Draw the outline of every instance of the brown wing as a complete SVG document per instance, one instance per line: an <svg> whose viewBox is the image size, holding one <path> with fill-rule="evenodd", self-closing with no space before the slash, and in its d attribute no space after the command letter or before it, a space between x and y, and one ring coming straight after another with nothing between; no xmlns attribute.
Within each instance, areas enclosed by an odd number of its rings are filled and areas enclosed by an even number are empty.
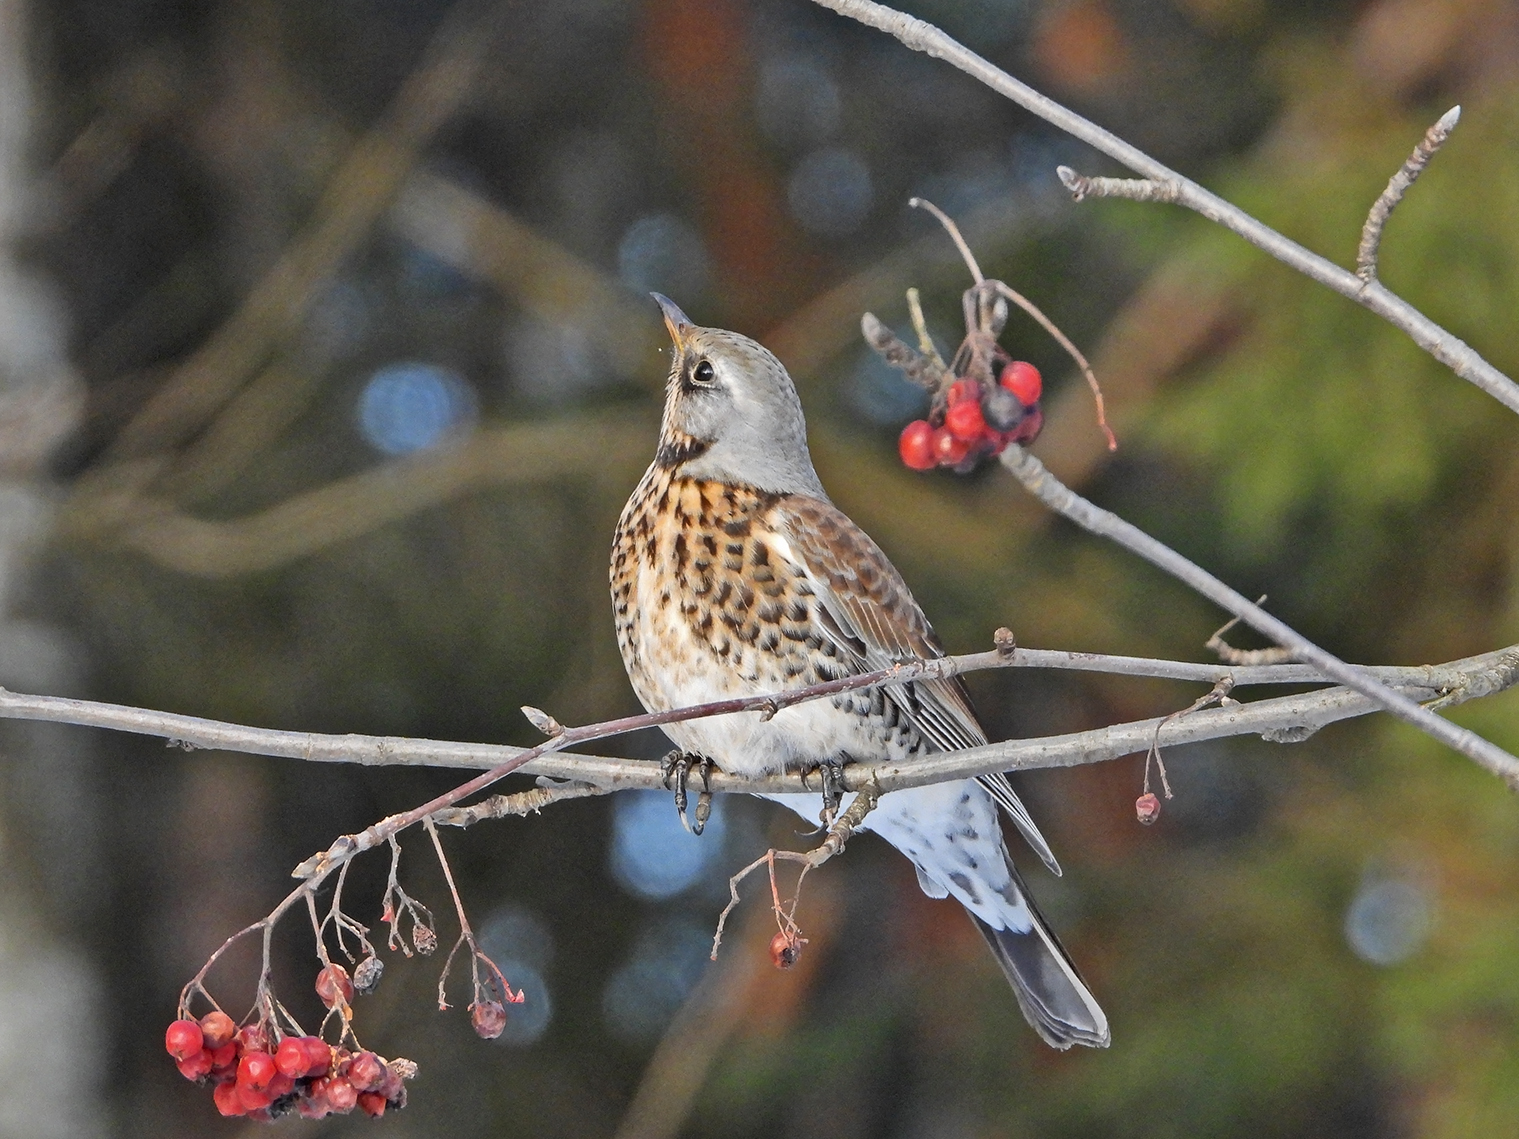
<svg viewBox="0 0 1519 1139"><path fill-rule="evenodd" d="M784 543L776 543L776 553L796 565L810 582L819 603L816 609L820 631L840 649L845 659L859 672L874 671L904 660L943 657L943 648L903 579L873 540L831 503L794 494L777 501L767 521ZM885 692L936 750L952 751L988 742L959 677L888 686ZM1004 775L995 773L980 780L1049 868L1060 875L1058 862Z"/></svg>

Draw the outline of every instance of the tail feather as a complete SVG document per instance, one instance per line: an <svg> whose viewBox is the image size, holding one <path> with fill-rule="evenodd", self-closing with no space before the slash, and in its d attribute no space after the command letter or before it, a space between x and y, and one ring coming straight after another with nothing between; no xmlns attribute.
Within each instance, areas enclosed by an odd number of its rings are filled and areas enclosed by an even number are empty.
<svg viewBox="0 0 1519 1139"><path fill-rule="evenodd" d="M1076 1044L1105 1048L1111 1043L1107 1018L1014 872L1015 881L1033 918L1032 928L1022 933L1012 929L995 929L967 909L1010 983L1025 1018L1048 1044L1063 1051Z"/></svg>

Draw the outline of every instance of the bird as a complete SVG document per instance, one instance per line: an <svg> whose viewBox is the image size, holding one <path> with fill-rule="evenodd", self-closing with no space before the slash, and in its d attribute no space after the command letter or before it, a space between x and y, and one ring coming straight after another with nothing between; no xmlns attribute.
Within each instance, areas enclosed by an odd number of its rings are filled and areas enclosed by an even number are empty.
<svg viewBox="0 0 1519 1139"><path fill-rule="evenodd" d="M943 656L944 649L902 577L876 543L829 499L811 462L803 410L792 379L780 361L758 342L738 333L695 325L669 298L653 293L674 346L656 455L619 516L611 551L610 583L618 643L634 692L648 711L659 712L722 699L778 692L883 668L900 661ZM1053 1048L1110 1045L1108 1019L1034 902L1008 852L998 814L1004 810L1044 863L1058 875L1058 861L1004 775L885 792L861 823L909 858L925 895L959 901L987 942L1030 1025ZM685 775L691 766L749 776L837 770L846 762L902 761L988 742L961 681L951 677L851 692L789 706L769 716L757 710L667 724L683 820ZM811 820L816 795L769 795Z"/></svg>

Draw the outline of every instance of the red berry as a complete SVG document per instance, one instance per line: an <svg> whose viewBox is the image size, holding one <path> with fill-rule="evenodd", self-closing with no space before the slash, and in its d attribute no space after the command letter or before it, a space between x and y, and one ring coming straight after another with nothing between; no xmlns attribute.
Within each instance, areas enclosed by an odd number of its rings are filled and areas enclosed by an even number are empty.
<svg viewBox="0 0 1519 1139"><path fill-rule="evenodd" d="M273 1099L278 1100L290 1094L295 1088L295 1079L282 1073L277 1073L271 1081L267 1090Z"/></svg>
<svg viewBox="0 0 1519 1139"><path fill-rule="evenodd" d="M302 1118L315 1119L321 1119L330 1114L330 1110L324 1097L313 1097L308 1095L297 1100L297 1109Z"/></svg>
<svg viewBox="0 0 1519 1139"><path fill-rule="evenodd" d="M367 1092L376 1090L383 1084L387 1070L382 1060L372 1052L365 1051L357 1054L349 1063L346 1077L358 1092Z"/></svg>
<svg viewBox="0 0 1519 1139"><path fill-rule="evenodd" d="M274 1057L265 1052L245 1053L239 1062L237 1070L237 1083L241 1086L260 1092L266 1091L278 1072Z"/></svg>
<svg viewBox="0 0 1519 1139"><path fill-rule="evenodd" d="M177 1061L178 1070L186 1079L196 1081L208 1075L214 1066L212 1054L204 1050L200 1050L183 1059Z"/></svg>
<svg viewBox="0 0 1519 1139"><path fill-rule="evenodd" d="M230 1073L234 1070L238 1057L238 1047L235 1041L230 1041L218 1048L206 1050L212 1058L212 1075L221 1075Z"/></svg>
<svg viewBox="0 0 1519 1139"><path fill-rule="evenodd" d="M235 1040L239 1047L240 1054L254 1052L265 1052L269 1050L267 1033L261 1024L252 1024L238 1030L235 1036Z"/></svg>
<svg viewBox="0 0 1519 1139"><path fill-rule="evenodd" d="M326 1080L323 1095L332 1111L339 1113L349 1113L357 1105L358 1093L351 1083L344 1077L334 1077Z"/></svg>
<svg viewBox="0 0 1519 1139"><path fill-rule="evenodd" d="M1040 373L1033 365L1023 361L1012 361L1003 368L999 381L1002 387L1012 392L1025 407L1030 407L1039 401L1042 393L1042 379Z"/></svg>
<svg viewBox="0 0 1519 1139"><path fill-rule="evenodd" d="M1137 818L1140 823L1147 826L1153 824L1159 816L1161 811L1161 804L1159 799L1155 794L1147 792L1138 798L1135 805Z"/></svg>
<svg viewBox="0 0 1519 1139"><path fill-rule="evenodd" d="M360 1109L366 1114L377 1119L384 1115L387 1105L387 1101L384 1096L376 1092L366 1092L358 1095L357 1102Z"/></svg>
<svg viewBox="0 0 1519 1139"><path fill-rule="evenodd" d="M939 464L946 466L955 466L965 459L970 449L970 443L959 439L947 428L939 428L934 433L932 445L934 457Z"/></svg>
<svg viewBox="0 0 1519 1139"><path fill-rule="evenodd" d="M959 402L950 407L945 418L945 426L959 440L973 444L981 439L987 428L981 405L979 400L972 399Z"/></svg>
<svg viewBox="0 0 1519 1139"><path fill-rule="evenodd" d="M273 1102L273 1095L266 1089L255 1089L239 1082L233 1085L239 1103L243 1109L244 1113L251 1113L267 1107Z"/></svg>
<svg viewBox="0 0 1519 1139"><path fill-rule="evenodd" d="M477 1003L471 1006L471 1020L477 1035L484 1039L494 1039L500 1036L504 1030L507 1022L507 1015L504 1006L496 1001L487 1001Z"/></svg>
<svg viewBox="0 0 1519 1139"><path fill-rule="evenodd" d="M177 1061L182 1061L202 1050L203 1044L203 1035L199 1025L195 1020L182 1019L172 1022L167 1028L165 1038L166 1051Z"/></svg>
<svg viewBox="0 0 1519 1139"><path fill-rule="evenodd" d="M779 930L773 937L769 947L772 961L776 968L786 970L794 966L800 955L803 940Z"/></svg>
<svg viewBox="0 0 1519 1139"><path fill-rule="evenodd" d="M912 470L921 471L932 469L938 463L934 456L932 446L934 430L925 420L917 420L908 424L903 430L899 439L899 453L904 464Z"/></svg>
<svg viewBox="0 0 1519 1139"><path fill-rule="evenodd" d="M274 1055L275 1064L280 1074L294 1078L304 1077L310 1064L310 1057L306 1049L303 1037L286 1036L281 1042Z"/></svg>
<svg viewBox="0 0 1519 1139"><path fill-rule="evenodd" d="M246 1109L242 1105L236 1084L229 1082L217 1084L213 1091L213 1102L222 1116L239 1116L245 1114Z"/></svg>
<svg viewBox="0 0 1519 1139"><path fill-rule="evenodd" d="M203 1038L203 1047L209 1050L220 1049L232 1040L236 1031L236 1027L230 1016L218 1010L209 1013L200 1019L199 1024Z"/></svg>
<svg viewBox="0 0 1519 1139"><path fill-rule="evenodd" d="M303 1039L308 1055L308 1064L304 1075L325 1077L332 1066L333 1050L325 1041L318 1037L304 1037Z"/></svg>
<svg viewBox="0 0 1519 1139"><path fill-rule="evenodd" d="M334 1008L339 1002L339 996L344 1004L351 1002L354 994L354 988L346 969L338 963L327 964L319 973L315 985L316 992L327 1008Z"/></svg>
<svg viewBox="0 0 1519 1139"><path fill-rule="evenodd" d="M953 383L948 390L947 395L948 407L953 408L963 402L972 401L979 402L981 394L980 385L975 379L963 378Z"/></svg>

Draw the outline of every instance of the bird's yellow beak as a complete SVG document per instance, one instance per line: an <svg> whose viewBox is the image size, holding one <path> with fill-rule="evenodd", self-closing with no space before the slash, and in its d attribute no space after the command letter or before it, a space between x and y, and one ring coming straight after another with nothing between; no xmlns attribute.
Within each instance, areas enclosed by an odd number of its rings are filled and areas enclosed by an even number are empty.
<svg viewBox="0 0 1519 1139"><path fill-rule="evenodd" d="M683 351L687 337L695 326L676 304L668 298L658 293L651 293L653 297L660 306L667 330L678 352Z"/></svg>

